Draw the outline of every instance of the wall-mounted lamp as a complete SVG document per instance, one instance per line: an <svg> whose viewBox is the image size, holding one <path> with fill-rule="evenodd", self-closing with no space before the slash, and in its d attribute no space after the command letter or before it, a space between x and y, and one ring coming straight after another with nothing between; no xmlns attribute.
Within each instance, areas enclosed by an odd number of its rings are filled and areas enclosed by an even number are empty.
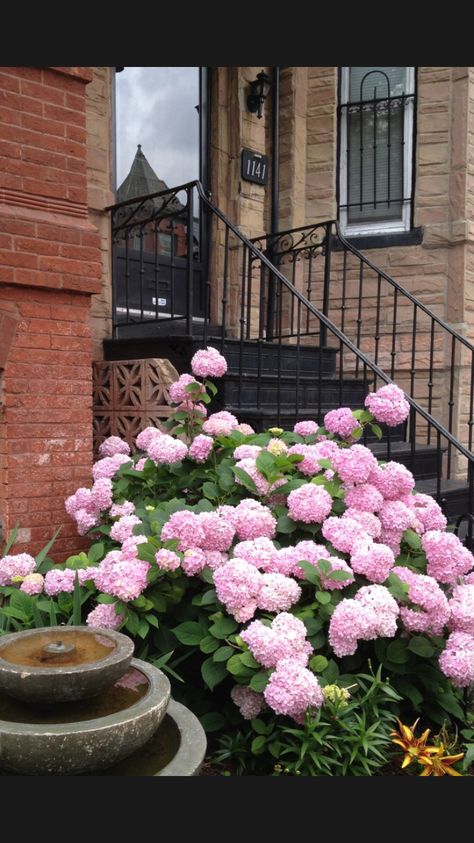
<svg viewBox="0 0 474 843"><path fill-rule="evenodd" d="M247 98L247 108L252 113L256 113L258 118L261 118L263 114L263 108L265 100L271 87L268 75L262 70L251 84L251 92Z"/></svg>

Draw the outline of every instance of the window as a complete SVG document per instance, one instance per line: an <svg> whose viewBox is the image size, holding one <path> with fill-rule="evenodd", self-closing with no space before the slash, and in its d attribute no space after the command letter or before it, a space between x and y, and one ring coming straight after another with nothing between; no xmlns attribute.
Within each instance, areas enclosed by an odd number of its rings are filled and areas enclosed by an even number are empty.
<svg viewBox="0 0 474 843"><path fill-rule="evenodd" d="M339 217L343 229L347 235L384 233L408 231L411 227L415 80L415 67L342 67L341 72L340 130L340 194Z"/></svg>

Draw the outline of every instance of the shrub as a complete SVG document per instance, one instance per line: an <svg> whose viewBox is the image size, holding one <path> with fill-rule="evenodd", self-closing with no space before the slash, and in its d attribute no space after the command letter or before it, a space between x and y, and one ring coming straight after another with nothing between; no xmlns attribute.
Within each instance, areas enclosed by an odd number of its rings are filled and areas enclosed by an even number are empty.
<svg viewBox="0 0 474 843"><path fill-rule="evenodd" d="M264 713L278 729L293 729L292 739L303 742L303 733L321 730L327 714L322 687L329 685L345 688L361 681L354 678L372 663L381 682L379 669L410 711L421 711L435 724L464 719L463 689L474 681L474 557L446 527L446 520L435 500L416 491L412 473L396 462L380 463L360 440L368 427L379 439L383 432L377 421L395 426L406 416L408 406L397 386L384 387L365 402L370 409L331 411L327 425L300 421L291 432L275 428L259 434L224 410L207 416L207 408L218 390L202 373L226 371L215 352L198 360L202 381L183 374L171 392L178 405L164 433L150 426L136 437L137 452L130 456L124 443L112 436L102 447L103 457L94 465L92 488L81 488L65 502L68 513L76 520L78 531L94 539L88 553L77 554L32 582L30 572L10 575L12 562L0 562L6 606L0 611L4 630L38 625L38 609L60 621L121 628L135 639L137 654L167 671L175 682L174 693L198 713L208 731L227 729ZM22 618L7 614L21 592Z"/></svg>

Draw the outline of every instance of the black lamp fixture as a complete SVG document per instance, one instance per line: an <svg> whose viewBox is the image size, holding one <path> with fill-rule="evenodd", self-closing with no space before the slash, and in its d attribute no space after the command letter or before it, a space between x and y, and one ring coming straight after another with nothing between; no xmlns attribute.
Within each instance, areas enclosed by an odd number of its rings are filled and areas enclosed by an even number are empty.
<svg viewBox="0 0 474 843"><path fill-rule="evenodd" d="M259 74L258 72L256 79L251 84L251 92L247 98L247 107L250 113L256 113L258 118L261 118L263 114L263 108L265 100L269 92L271 86L269 76L262 70Z"/></svg>

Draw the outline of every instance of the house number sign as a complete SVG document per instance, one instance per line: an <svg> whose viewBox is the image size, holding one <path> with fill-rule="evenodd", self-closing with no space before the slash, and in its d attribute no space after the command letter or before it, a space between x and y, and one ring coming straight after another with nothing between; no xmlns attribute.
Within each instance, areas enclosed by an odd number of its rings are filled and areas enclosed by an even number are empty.
<svg viewBox="0 0 474 843"><path fill-rule="evenodd" d="M243 179L252 182L263 185L267 185L268 165L268 156L262 154L249 149L242 149L241 161L242 165L241 170L241 175Z"/></svg>

